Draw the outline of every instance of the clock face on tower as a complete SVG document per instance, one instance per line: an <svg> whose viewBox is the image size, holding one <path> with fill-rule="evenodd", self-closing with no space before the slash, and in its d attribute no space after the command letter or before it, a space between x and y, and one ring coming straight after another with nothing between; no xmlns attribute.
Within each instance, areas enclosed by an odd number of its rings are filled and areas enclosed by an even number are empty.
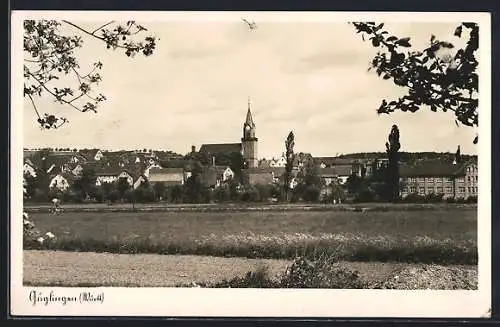
<svg viewBox="0 0 500 327"><path fill-rule="evenodd" d="M250 126L248 125L246 125L245 128L246 131L249 131L250 130Z"/></svg>

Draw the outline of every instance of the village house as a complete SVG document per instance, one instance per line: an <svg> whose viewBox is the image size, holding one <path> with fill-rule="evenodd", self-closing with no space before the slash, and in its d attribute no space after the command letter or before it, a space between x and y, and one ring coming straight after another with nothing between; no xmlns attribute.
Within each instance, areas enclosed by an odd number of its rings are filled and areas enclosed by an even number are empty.
<svg viewBox="0 0 500 327"><path fill-rule="evenodd" d="M257 167L244 170L244 177L249 185L266 185L276 183L280 184L284 182L285 167ZM296 178L298 170L294 169L292 172L290 180L290 187L293 188L298 184Z"/></svg>
<svg viewBox="0 0 500 327"><path fill-rule="evenodd" d="M318 172L320 177L323 181L326 186L327 186L333 183L338 185L339 181L339 177L338 172L335 168L320 168Z"/></svg>
<svg viewBox="0 0 500 327"><path fill-rule="evenodd" d="M71 171L74 176L80 176L82 174L83 170L83 169L82 165L78 164L71 170L73 171Z"/></svg>
<svg viewBox="0 0 500 327"><path fill-rule="evenodd" d="M159 182L163 183L168 186L180 185L184 185L185 181L185 173L183 168L158 168L154 167L149 170L149 174L148 181L152 184Z"/></svg>
<svg viewBox="0 0 500 327"><path fill-rule="evenodd" d="M59 173L50 179L49 185L49 189L54 190L62 191L66 191L70 188L71 184L72 181L68 175L68 174L63 173Z"/></svg>
<svg viewBox="0 0 500 327"><path fill-rule="evenodd" d="M147 177L145 175L141 174L135 181L133 185L133 188L136 189L140 187L143 183L148 183L149 181Z"/></svg>
<svg viewBox="0 0 500 327"><path fill-rule="evenodd" d="M424 161L412 166L402 165L400 168L400 192L402 197L412 194L417 194L423 196L434 194L442 194L444 198L461 198L465 199L470 196L478 196L478 172L477 159L472 159L462 163L454 161L452 163L433 160Z"/></svg>
<svg viewBox="0 0 500 327"><path fill-rule="evenodd" d="M209 166L203 168L202 176L201 176L203 184L209 187L214 188L220 187L223 183L227 182L232 179L234 179L235 174L229 167L223 166Z"/></svg>
<svg viewBox="0 0 500 327"><path fill-rule="evenodd" d="M276 159L272 158L269 163L269 167L279 167L283 168L286 166L286 162L287 162L284 154L282 154L282 156L278 159Z"/></svg>
<svg viewBox="0 0 500 327"><path fill-rule="evenodd" d="M103 160L104 155L102 151L98 149L94 149L88 150L89 149L84 149L79 151L80 155L82 155L88 161L100 161L102 158Z"/></svg>
<svg viewBox="0 0 500 327"><path fill-rule="evenodd" d="M49 154L53 157L57 157L61 158L58 160L68 163L72 164L83 163L87 161L85 157L78 153L76 153L72 151L54 151Z"/></svg>
<svg viewBox="0 0 500 327"><path fill-rule="evenodd" d="M23 167L23 175L29 175L33 177L35 177L37 176L35 166L29 159L27 160L25 160Z"/></svg>
<svg viewBox="0 0 500 327"><path fill-rule="evenodd" d="M162 168L159 164L155 163L151 164L145 169L143 173L146 178L148 178L150 173L150 170L154 168Z"/></svg>
<svg viewBox="0 0 500 327"><path fill-rule="evenodd" d="M372 159L355 159L332 157L316 157L312 160L314 160L315 164L322 168L335 168L339 173L339 178L341 178L344 184L348 177L354 174L358 176L371 176L376 169L380 168L385 165L387 165L388 159L384 158Z"/></svg>
<svg viewBox="0 0 500 327"><path fill-rule="evenodd" d="M134 183L134 179L132 175L126 170L119 170L115 168L111 168L113 169L101 169L97 171L96 172L96 186L100 186L105 183L113 183L118 180L122 178L126 179L127 182L131 187Z"/></svg>

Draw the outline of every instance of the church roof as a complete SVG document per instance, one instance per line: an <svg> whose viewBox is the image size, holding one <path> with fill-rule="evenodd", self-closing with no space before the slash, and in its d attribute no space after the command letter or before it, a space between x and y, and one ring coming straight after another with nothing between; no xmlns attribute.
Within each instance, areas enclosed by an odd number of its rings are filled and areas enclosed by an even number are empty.
<svg viewBox="0 0 500 327"><path fill-rule="evenodd" d="M241 143L223 143L221 144L203 144L200 148L199 152L204 153L211 154L222 153L229 154L235 152L240 153L242 149L242 147Z"/></svg>
<svg viewBox="0 0 500 327"><path fill-rule="evenodd" d="M248 109L245 123L250 126L252 127L256 127L255 126L251 112L250 107Z"/></svg>
<svg viewBox="0 0 500 327"><path fill-rule="evenodd" d="M250 105L250 98L248 98L248 107L246 119L245 124L252 126L250 127L255 127L255 126L251 112Z"/></svg>

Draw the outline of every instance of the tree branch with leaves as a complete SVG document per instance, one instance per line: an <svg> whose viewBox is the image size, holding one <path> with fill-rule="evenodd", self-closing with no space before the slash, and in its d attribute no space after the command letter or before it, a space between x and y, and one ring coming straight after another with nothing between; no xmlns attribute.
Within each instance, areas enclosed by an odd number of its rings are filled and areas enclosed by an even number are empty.
<svg viewBox="0 0 500 327"><path fill-rule="evenodd" d="M24 53L24 89L23 96L28 98L37 116L37 121L43 129L57 128L68 122L67 118L57 116L40 108L38 99L47 93L56 103L81 112L97 112L98 105L107 99L104 95L95 91L95 86L103 79L100 74L103 64L97 60L86 72L80 66L76 56L75 51L83 46L84 40L80 34L102 41L108 49L121 49L127 56L132 57L139 53L149 57L156 48L156 38L152 36L147 36L141 41L134 40L135 36L148 30L134 21L129 21L123 24L111 21L91 30L66 20L59 21L51 20L25 20L23 45ZM75 30L75 34L67 35L60 31L63 25Z"/></svg>
<svg viewBox="0 0 500 327"><path fill-rule="evenodd" d="M435 112L439 110L445 112L450 111L454 113L456 123L471 127L478 127L478 81L476 52L479 47L479 27L476 23L464 22L455 28L454 37L469 37L465 46L452 53L451 49L456 48L452 43L438 40L432 35L428 46L421 50L411 51L410 37L401 38L390 34L384 28L384 23L378 24L371 22L353 22L356 32L361 35L363 40L371 42L372 46L381 49L372 60L369 70L374 69L378 75L387 80L391 80L398 86L404 87L408 90L407 94L396 100L388 101L384 99L377 110L379 114L389 114L396 111L410 112L414 113L424 106ZM474 143L478 140L476 135Z"/></svg>

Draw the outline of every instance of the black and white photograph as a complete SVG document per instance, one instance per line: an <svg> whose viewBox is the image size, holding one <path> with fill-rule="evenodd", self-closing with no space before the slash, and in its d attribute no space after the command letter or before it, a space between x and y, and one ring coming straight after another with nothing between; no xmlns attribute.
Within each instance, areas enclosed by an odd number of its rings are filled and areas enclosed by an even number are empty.
<svg viewBox="0 0 500 327"><path fill-rule="evenodd" d="M449 13L119 12L13 12L12 45L11 288L11 302L19 314L56 315L83 314L87 315L248 316L488 316L491 305L491 198L490 104L491 80L490 15L485 13Z"/></svg>

